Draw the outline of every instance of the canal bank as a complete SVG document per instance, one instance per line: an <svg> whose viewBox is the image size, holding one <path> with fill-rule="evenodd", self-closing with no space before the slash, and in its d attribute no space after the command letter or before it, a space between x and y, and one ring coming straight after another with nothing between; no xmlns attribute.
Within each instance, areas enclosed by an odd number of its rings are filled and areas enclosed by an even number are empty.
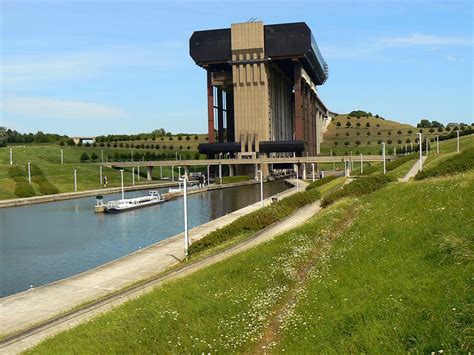
<svg viewBox="0 0 474 355"><path fill-rule="evenodd" d="M121 187L115 187L113 188L108 188L75 192L64 193L49 195L4 200L0 200L0 208L16 207L44 203L68 200L92 196L116 194L121 192ZM178 181L170 182L151 183L124 187L124 192L138 191L150 189L156 189L177 186ZM213 184L201 189L190 190L190 193L196 193L234 187L251 185L259 182L251 179L250 181L239 182L228 184L218 185L220 184ZM173 198L180 195L169 196Z"/></svg>
<svg viewBox="0 0 474 355"><path fill-rule="evenodd" d="M123 257L72 277L43 286L2 298L0 302L1 310L0 328L5 335L17 332L29 326L43 322L83 303L91 301L120 290L129 285L152 277L164 271L184 258L183 243L183 232L172 237ZM230 223L238 218L259 208L261 203L258 202L201 225L190 230L191 241L196 241L209 233ZM273 197L283 198L296 192L296 187L280 193ZM271 203L271 197L264 200L265 204Z"/></svg>

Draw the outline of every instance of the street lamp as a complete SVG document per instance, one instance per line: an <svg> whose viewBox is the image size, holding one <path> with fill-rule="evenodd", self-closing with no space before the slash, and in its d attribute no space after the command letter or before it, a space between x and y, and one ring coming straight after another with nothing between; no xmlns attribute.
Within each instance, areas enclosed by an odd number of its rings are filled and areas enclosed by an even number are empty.
<svg viewBox="0 0 474 355"><path fill-rule="evenodd" d="M260 193L261 207L264 207L263 183L263 174L262 170L258 170L257 173L259 177L260 181Z"/></svg>
<svg viewBox="0 0 474 355"><path fill-rule="evenodd" d="M457 130L457 153L461 152L460 151L460 132L461 131Z"/></svg>
<svg viewBox="0 0 474 355"><path fill-rule="evenodd" d="M185 256L189 255L188 254L189 241L188 222L188 218L187 197L187 179L185 176L183 183L183 199L184 219L184 246Z"/></svg>
<svg viewBox="0 0 474 355"><path fill-rule="evenodd" d="M386 174L386 168L385 151L385 144L386 143L382 142L382 151L383 167L383 173Z"/></svg>
<svg viewBox="0 0 474 355"><path fill-rule="evenodd" d="M420 133L418 133L419 149L419 171L422 171L422 134Z"/></svg>
<svg viewBox="0 0 474 355"><path fill-rule="evenodd" d="M311 163L312 169L312 182L315 182L315 164L313 163Z"/></svg>
<svg viewBox="0 0 474 355"><path fill-rule="evenodd" d="M122 169L120 170L121 176L121 192L122 200L124 200L124 175L123 177L124 170Z"/></svg>
<svg viewBox="0 0 474 355"><path fill-rule="evenodd" d="M363 174L363 154L360 154L360 173Z"/></svg>

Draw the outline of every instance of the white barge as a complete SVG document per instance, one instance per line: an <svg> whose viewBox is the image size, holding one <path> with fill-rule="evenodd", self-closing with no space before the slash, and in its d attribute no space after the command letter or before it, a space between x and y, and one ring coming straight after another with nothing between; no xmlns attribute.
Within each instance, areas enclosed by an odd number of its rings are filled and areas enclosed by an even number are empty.
<svg viewBox="0 0 474 355"><path fill-rule="evenodd" d="M94 208L95 212L116 213L127 211L150 206L158 204L164 202L165 198L157 191L149 191L149 194L146 196L134 198L127 199L123 199L110 201L106 203L103 202L102 196L97 196L97 203Z"/></svg>

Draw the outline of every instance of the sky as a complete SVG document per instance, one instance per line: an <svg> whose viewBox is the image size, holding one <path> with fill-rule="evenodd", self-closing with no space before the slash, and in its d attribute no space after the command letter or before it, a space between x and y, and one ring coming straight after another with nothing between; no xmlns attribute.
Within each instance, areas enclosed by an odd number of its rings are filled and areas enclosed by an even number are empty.
<svg viewBox="0 0 474 355"><path fill-rule="evenodd" d="M46 132L73 135L128 134L151 131L162 127L171 132L205 133L207 128L206 73L189 57L189 38L195 30L226 28L232 23L245 22L254 17L268 24L304 21L308 24L329 67L329 80L317 89L321 98L330 110L340 113L361 109L401 122L415 124L422 118L444 122L473 122L473 29L474 1L401 0L249 1L237 1L67 0L0 0L0 125L23 132Z"/></svg>

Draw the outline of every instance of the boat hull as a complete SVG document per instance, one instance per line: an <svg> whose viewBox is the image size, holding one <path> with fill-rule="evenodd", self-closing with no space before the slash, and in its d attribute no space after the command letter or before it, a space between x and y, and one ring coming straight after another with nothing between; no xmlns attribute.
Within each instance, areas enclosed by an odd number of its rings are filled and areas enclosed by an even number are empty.
<svg viewBox="0 0 474 355"><path fill-rule="evenodd" d="M155 205L165 202L165 200L160 200L158 201L154 201L146 203L129 206L128 206L124 208L110 207L106 207L104 212L108 214L115 214L138 209Z"/></svg>

